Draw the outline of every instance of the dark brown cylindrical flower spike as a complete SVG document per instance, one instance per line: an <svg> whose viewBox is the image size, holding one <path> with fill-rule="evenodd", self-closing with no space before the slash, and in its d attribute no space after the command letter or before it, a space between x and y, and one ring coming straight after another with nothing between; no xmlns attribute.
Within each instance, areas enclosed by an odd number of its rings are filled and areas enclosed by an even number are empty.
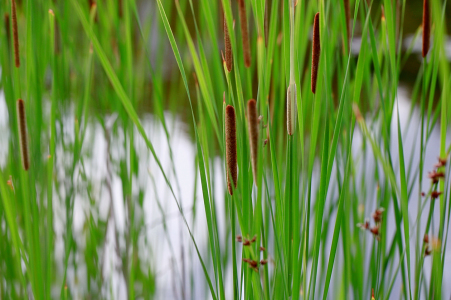
<svg viewBox="0 0 451 300"><path fill-rule="evenodd" d="M350 38L351 36L349 24L350 24L350 11L349 0L344 0L345 17L346 21L346 30L348 43L348 47L349 49L350 42Z"/></svg>
<svg viewBox="0 0 451 300"><path fill-rule="evenodd" d="M312 60L311 81L311 89L314 94L316 93L316 89L318 73L320 54L321 47L320 46L320 34L319 13L317 13L314 20L313 35L312 56Z"/></svg>
<svg viewBox="0 0 451 300"><path fill-rule="evenodd" d="M24 103L22 99L18 99L17 102L17 113L19 132L20 144L22 161L24 170L27 171L29 168L28 141L27 140L27 128L26 123L25 108Z"/></svg>
<svg viewBox="0 0 451 300"><path fill-rule="evenodd" d="M233 106L229 105L226 107L225 118L225 128L226 150L227 174L228 192L233 196L233 191L237 184L237 148L236 125L236 121L235 110Z"/></svg>
<svg viewBox="0 0 451 300"><path fill-rule="evenodd" d="M244 0L238 0L239 10L239 14L241 30L243 48L244 62L246 67L249 68L251 65L251 55L249 37L248 26L247 21L246 8Z"/></svg>
<svg viewBox="0 0 451 300"><path fill-rule="evenodd" d="M231 72L233 64L232 48L231 46L229 33L228 29L225 14L224 17L224 30L225 50L225 55L226 65L228 72Z"/></svg>
<svg viewBox="0 0 451 300"><path fill-rule="evenodd" d="M429 0L424 0L423 5L423 34L422 53L422 57L426 57L430 47L430 32L431 28L430 23L430 11Z"/></svg>
<svg viewBox="0 0 451 300"><path fill-rule="evenodd" d="M257 105L255 99L248 100L248 125L250 145L252 169L254 178L254 181L257 185L257 169L258 147L258 122Z"/></svg>
<svg viewBox="0 0 451 300"><path fill-rule="evenodd" d="M119 18L122 18L123 16L123 2L122 0L118 0L118 10Z"/></svg>
<svg viewBox="0 0 451 300"><path fill-rule="evenodd" d="M18 69L20 66L19 48L18 29L17 24L17 20L16 7L15 0L12 0L11 5L11 12L13 27L14 50L15 64L15 65Z"/></svg>
<svg viewBox="0 0 451 300"><path fill-rule="evenodd" d="M4 25L6 33L7 41L9 47L10 41L10 18L8 13L5 13L4 16Z"/></svg>

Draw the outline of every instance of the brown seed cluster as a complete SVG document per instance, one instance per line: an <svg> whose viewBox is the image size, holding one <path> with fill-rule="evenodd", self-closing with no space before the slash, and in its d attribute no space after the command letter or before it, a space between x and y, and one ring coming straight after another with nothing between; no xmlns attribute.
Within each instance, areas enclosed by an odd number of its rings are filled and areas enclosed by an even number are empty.
<svg viewBox="0 0 451 300"><path fill-rule="evenodd" d="M228 190L230 195L233 195L233 191L237 186L237 148L236 125L236 121L235 110L233 106L229 105L226 107L225 118L225 130L226 148L227 176Z"/></svg>
<svg viewBox="0 0 451 300"><path fill-rule="evenodd" d="M28 171L30 165L29 160L28 149L27 132L26 119L24 102L22 99L18 99L17 102L17 114L19 131L20 139L20 144L22 161L23 167L25 171Z"/></svg>
<svg viewBox="0 0 451 300"><path fill-rule="evenodd" d="M318 12L315 16L314 21L313 34L312 55L312 60L311 81L311 89L314 94L316 93L317 80L318 74L319 62L321 49L320 42L320 23L319 14Z"/></svg>
<svg viewBox="0 0 451 300"><path fill-rule="evenodd" d="M446 166L447 160L447 158L440 158L439 156L438 161L438 163L434 165L434 167L433 171L429 172L428 175L432 182L432 184L434 184L438 183L440 179L444 179L445 178L445 174L443 171L439 171L437 170L445 166Z"/></svg>
<svg viewBox="0 0 451 300"><path fill-rule="evenodd" d="M369 232L378 240L380 240L380 225L382 220L383 212L386 210L383 208L378 208L373 212L372 216L375 223L376 224L372 227L371 228L369 220L364 220L366 221L362 224L360 223L356 225L361 228L361 229Z"/></svg>
<svg viewBox="0 0 451 300"><path fill-rule="evenodd" d="M259 121L257 111L257 105L255 99L249 100L247 105L248 111L248 123L249 137L251 154L252 172L253 170L254 181L257 185L257 169L258 147L258 125Z"/></svg>
<svg viewBox="0 0 451 300"><path fill-rule="evenodd" d="M425 57L427 56L430 46L430 33L431 29L430 20L430 9L429 0L424 0L423 3L423 35L422 52L422 56Z"/></svg>
<svg viewBox="0 0 451 300"><path fill-rule="evenodd" d="M225 57L226 65L228 72L231 72L232 71L233 61L232 50L229 33L225 16L224 17L224 31L225 51Z"/></svg>
<svg viewBox="0 0 451 300"><path fill-rule="evenodd" d="M20 66L19 44L18 33L17 18L16 9L16 5L15 0L12 0L11 5L11 12L13 27L14 50L15 64L18 69Z"/></svg>
<svg viewBox="0 0 451 300"><path fill-rule="evenodd" d="M251 65L251 54L249 37L248 24L247 19L246 8L244 0L238 0L239 15L240 21L242 40L243 49L244 61L246 67L249 68Z"/></svg>
<svg viewBox="0 0 451 300"><path fill-rule="evenodd" d="M259 263L260 263L261 266L265 266L268 262L268 260L266 259L261 259L260 262L259 262L258 261L253 259L243 258L243 262L247 263L251 269L252 268L254 271L258 272L258 267ZM251 239L244 238L244 242L241 235L237 236L237 242L243 242L243 246L249 246L254 243L256 242L257 237L256 235ZM260 251L263 252L267 250L262 246L260 246Z"/></svg>

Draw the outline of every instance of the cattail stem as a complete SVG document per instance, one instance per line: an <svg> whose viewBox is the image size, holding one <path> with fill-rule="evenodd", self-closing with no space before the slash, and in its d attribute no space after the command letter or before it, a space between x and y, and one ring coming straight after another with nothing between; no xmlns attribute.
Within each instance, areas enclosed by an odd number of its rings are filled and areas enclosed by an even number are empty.
<svg viewBox="0 0 451 300"><path fill-rule="evenodd" d="M320 32L319 25L320 27L319 20L319 13L317 13L314 20L313 35L312 56L312 60L311 81L311 89L314 94L316 93L316 90L318 73L320 54L321 49L320 44Z"/></svg>
<svg viewBox="0 0 451 300"><path fill-rule="evenodd" d="M269 37L269 20L268 16L269 6L268 0L265 0L265 4L264 21L264 26L265 42L265 46L267 49Z"/></svg>
<svg viewBox="0 0 451 300"><path fill-rule="evenodd" d="M225 128L226 150L227 174L228 192L233 196L233 191L237 184L237 148L236 125L236 119L234 106L228 105L225 112Z"/></svg>
<svg viewBox="0 0 451 300"><path fill-rule="evenodd" d="M17 102L17 113L19 130L20 140L20 145L22 161L24 170L28 172L29 166L28 146L27 137L27 129L26 122L25 109L24 102L22 99L18 99Z"/></svg>
<svg viewBox="0 0 451 300"><path fill-rule="evenodd" d="M244 0L238 0L239 10L240 24L241 28L242 40L243 48L244 62L246 67L249 68L251 65L251 55L249 37L248 26L247 21L246 8Z"/></svg>
<svg viewBox="0 0 451 300"><path fill-rule="evenodd" d="M19 47L18 31L17 22L16 5L15 0L11 0L11 12L13 27L14 50L15 61L15 65L18 69L20 66Z"/></svg>
<svg viewBox="0 0 451 300"><path fill-rule="evenodd" d="M296 108L297 100L296 89L296 85L295 83L291 83L287 91L287 131L289 135L293 135L294 133L296 121Z"/></svg>
<svg viewBox="0 0 451 300"><path fill-rule="evenodd" d="M255 99L248 100L248 123L249 137L251 154L252 172L253 170L254 181L257 186L257 169L258 147L258 122L257 105Z"/></svg>
<svg viewBox="0 0 451 300"><path fill-rule="evenodd" d="M224 30L225 50L225 55L226 65L228 72L231 72L233 64L232 48L231 45L229 33L225 15L224 13Z"/></svg>
<svg viewBox="0 0 451 300"><path fill-rule="evenodd" d="M422 56L425 57L428 53L430 46L430 32L431 28L430 23L430 11L429 0L424 0L423 3L423 35L422 52Z"/></svg>

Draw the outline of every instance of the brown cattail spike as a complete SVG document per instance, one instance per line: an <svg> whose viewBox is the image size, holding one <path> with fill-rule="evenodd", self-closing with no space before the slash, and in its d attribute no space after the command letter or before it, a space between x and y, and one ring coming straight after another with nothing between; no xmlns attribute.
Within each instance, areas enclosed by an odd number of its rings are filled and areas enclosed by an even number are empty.
<svg viewBox="0 0 451 300"><path fill-rule="evenodd" d="M118 0L118 12L119 18L121 18L122 20L123 14L123 2L122 0Z"/></svg>
<svg viewBox="0 0 451 300"><path fill-rule="evenodd" d="M226 65L228 72L231 72L233 64L232 50L231 46L229 33L225 16L224 14L224 29L225 49L225 57Z"/></svg>
<svg viewBox="0 0 451 300"><path fill-rule="evenodd" d="M248 100L248 125L250 145L252 169L254 178L254 181L257 185L257 169L258 147L258 122L257 105L255 99Z"/></svg>
<svg viewBox="0 0 451 300"><path fill-rule="evenodd" d="M350 20L350 11L349 0L344 0L345 17L346 21L346 31L348 43L348 48L349 50L350 40L350 36L351 38L350 31L350 26L349 28Z"/></svg>
<svg viewBox="0 0 451 300"><path fill-rule="evenodd" d="M11 0L11 12L13 27L14 50L15 61L15 65L18 69L20 66L19 48L18 29L17 24L17 20L16 7L15 0Z"/></svg>
<svg viewBox="0 0 451 300"><path fill-rule="evenodd" d="M22 99L18 99L17 102L17 114L19 131L20 139L20 144L22 161L24 170L27 171L29 168L28 144L27 139L27 128L26 123L25 108L24 103Z"/></svg>
<svg viewBox="0 0 451 300"><path fill-rule="evenodd" d="M10 43L10 18L8 13L5 13L4 16L4 25L7 39L8 47Z"/></svg>
<svg viewBox="0 0 451 300"><path fill-rule="evenodd" d="M243 48L244 62L246 67L249 68L251 65L251 56L249 38L248 26L247 22L246 7L244 0L238 0L239 10L239 14L241 30Z"/></svg>
<svg viewBox="0 0 451 300"><path fill-rule="evenodd" d="M236 125L236 121L235 110L233 106L229 105L226 107L225 118L225 128L226 150L227 174L228 192L233 196L233 191L237 184L237 148Z"/></svg>
<svg viewBox="0 0 451 300"><path fill-rule="evenodd" d="M319 30L320 23L319 14L318 12L315 16L314 20L313 35L312 56L312 60L311 81L311 89L314 94L316 93L316 89L318 73L320 54L321 47L320 46L320 28Z"/></svg>
<svg viewBox="0 0 451 300"><path fill-rule="evenodd" d="M431 29L430 22L430 11L429 0L424 0L423 5L423 36L422 53L422 57L426 57L430 47L430 33Z"/></svg>

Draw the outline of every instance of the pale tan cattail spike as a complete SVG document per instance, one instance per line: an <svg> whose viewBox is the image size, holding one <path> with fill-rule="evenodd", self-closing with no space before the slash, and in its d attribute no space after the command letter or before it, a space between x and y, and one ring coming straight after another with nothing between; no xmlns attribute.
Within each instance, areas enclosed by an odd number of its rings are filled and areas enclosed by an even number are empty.
<svg viewBox="0 0 451 300"><path fill-rule="evenodd" d="M224 30L225 50L225 57L226 65L228 72L231 72L232 71L233 61L232 50L229 33L225 16L224 14Z"/></svg>
<svg viewBox="0 0 451 300"><path fill-rule="evenodd" d="M11 12L13 27L13 31L14 49L15 65L18 69L20 66L19 47L18 31L17 22L16 5L15 0L11 0Z"/></svg>
<svg viewBox="0 0 451 300"><path fill-rule="evenodd" d="M320 46L320 26L319 21L320 23L319 13L317 13L314 20L313 35L312 56L312 60L311 81L311 89L314 94L316 93L317 79L318 75L319 63L321 47Z"/></svg>
<svg viewBox="0 0 451 300"><path fill-rule="evenodd" d="M424 0L423 5L423 35L422 52L422 56L425 57L427 56L430 46L430 33L431 29L430 20L430 11L429 0Z"/></svg>
<svg viewBox="0 0 451 300"><path fill-rule="evenodd" d="M251 155L251 159L254 181L257 186L257 170L258 148L258 120L257 105L255 99L249 100L247 105L248 109L248 124L249 136Z"/></svg>
<svg viewBox="0 0 451 300"><path fill-rule="evenodd" d="M29 168L30 163L29 162L28 148L27 133L26 119L24 102L22 99L18 99L17 102L17 114L19 131L20 143L21 154L23 167L26 172Z"/></svg>
<svg viewBox="0 0 451 300"><path fill-rule="evenodd" d="M239 8L239 12L241 31L243 48L244 62L246 67L249 68L251 65L251 54L249 38L248 26L247 22L246 7L244 0L238 0Z"/></svg>
<svg viewBox="0 0 451 300"><path fill-rule="evenodd" d="M229 105L226 107L225 118L225 128L226 150L226 155L227 177L228 190L231 196L233 192L237 185L237 148L236 125L236 121L235 110L233 106Z"/></svg>

